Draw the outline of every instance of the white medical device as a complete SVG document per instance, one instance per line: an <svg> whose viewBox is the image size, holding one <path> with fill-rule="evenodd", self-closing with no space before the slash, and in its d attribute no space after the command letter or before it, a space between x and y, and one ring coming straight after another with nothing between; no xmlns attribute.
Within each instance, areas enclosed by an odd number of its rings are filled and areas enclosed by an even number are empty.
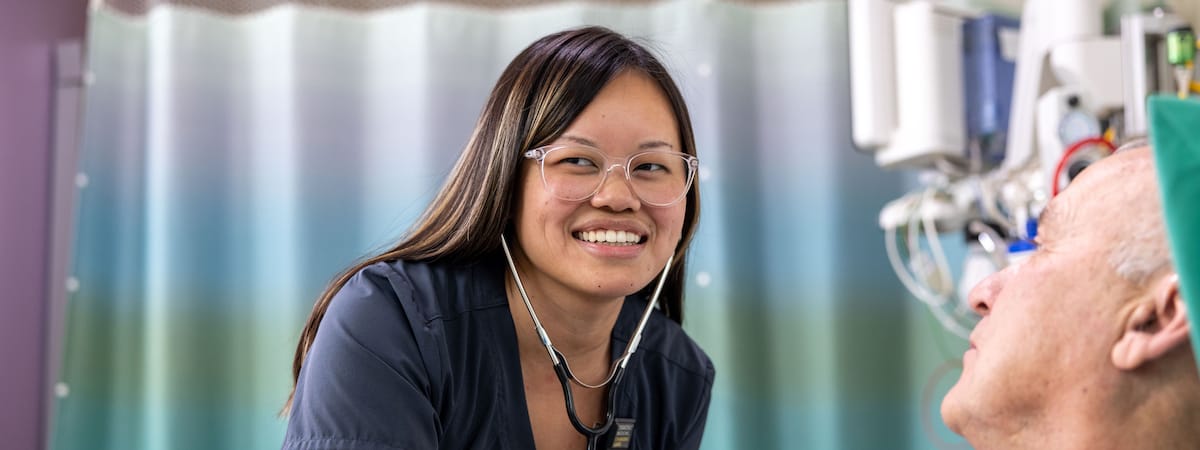
<svg viewBox="0 0 1200 450"><path fill-rule="evenodd" d="M966 302L966 292L983 277L1027 255L1036 231L1036 218L1047 202L1087 165L1111 153L1118 143L1146 134L1145 99L1151 93L1176 90L1184 72L1177 62L1168 63L1164 41L1187 23L1162 7L1121 17L1119 33L1106 34L1103 20L1107 0L1026 0L1019 20L929 0L848 0L853 139L856 146L872 153L880 168L920 170L922 187L882 207L879 219L890 261L904 287L927 305L947 330L965 338L977 317ZM967 238L963 260L952 265L942 242L944 235L961 233Z"/></svg>

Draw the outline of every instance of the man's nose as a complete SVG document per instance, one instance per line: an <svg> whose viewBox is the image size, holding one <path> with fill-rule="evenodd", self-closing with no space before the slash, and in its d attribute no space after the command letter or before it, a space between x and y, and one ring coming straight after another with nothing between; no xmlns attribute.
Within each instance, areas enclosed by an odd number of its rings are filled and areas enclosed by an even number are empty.
<svg viewBox="0 0 1200 450"><path fill-rule="evenodd" d="M976 285L970 292L968 296L968 302L974 311L982 317L986 317L993 309L996 298L1002 289L1005 279L1008 275L1009 269L1005 269L990 275Z"/></svg>
<svg viewBox="0 0 1200 450"><path fill-rule="evenodd" d="M592 204L596 207L606 207L615 211L636 210L640 207L641 201L625 177L625 168L619 164L614 164L608 168L608 173L596 194L592 197Z"/></svg>

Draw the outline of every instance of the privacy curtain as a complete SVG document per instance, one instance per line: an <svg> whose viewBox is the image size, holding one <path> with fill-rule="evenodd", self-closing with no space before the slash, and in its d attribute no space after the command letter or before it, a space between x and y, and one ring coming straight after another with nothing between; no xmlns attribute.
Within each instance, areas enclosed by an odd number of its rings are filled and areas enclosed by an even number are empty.
<svg viewBox="0 0 1200 450"><path fill-rule="evenodd" d="M717 372L704 449L923 449L961 447L936 416L940 397L957 375L953 360L962 350L898 284L887 263L876 213L909 187L900 175L883 171L851 146L846 6L842 1L719 2L699 1L478 4L443 2L93 2L87 43L89 67L66 335L51 441L55 449L278 449L286 423L275 415L287 397L295 341L313 302L336 272L399 238L437 190L468 138L485 98L503 67L521 48L546 33L587 24L604 25L638 38L657 51L675 76L691 108L701 160L702 220L690 259L684 326L714 360Z"/></svg>

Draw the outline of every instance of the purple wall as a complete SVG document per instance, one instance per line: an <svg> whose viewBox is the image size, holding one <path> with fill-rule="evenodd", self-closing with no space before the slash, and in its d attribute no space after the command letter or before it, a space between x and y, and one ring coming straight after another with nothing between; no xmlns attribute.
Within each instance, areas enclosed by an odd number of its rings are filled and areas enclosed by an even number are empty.
<svg viewBox="0 0 1200 450"><path fill-rule="evenodd" d="M38 449L44 446L44 383L47 267L52 134L53 66L54 49L59 41L84 38L87 0L0 0L0 435L2 448L15 450Z"/></svg>

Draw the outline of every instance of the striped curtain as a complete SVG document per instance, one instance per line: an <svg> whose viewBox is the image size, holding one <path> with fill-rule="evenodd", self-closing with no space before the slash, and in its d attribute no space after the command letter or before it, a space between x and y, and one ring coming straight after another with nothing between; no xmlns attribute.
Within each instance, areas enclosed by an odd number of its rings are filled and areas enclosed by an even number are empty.
<svg viewBox="0 0 1200 450"><path fill-rule="evenodd" d="M941 425L937 412L940 398L958 374L954 361L964 344L943 332L918 303L906 296L888 266L876 217L881 206L910 187L900 175L882 171L850 145L846 4L842 1L723 2L717 1L596 2L287 2L282 0L147 2L93 2L87 46L91 82L86 97L78 202L63 358L51 435L55 449L278 449L286 423L276 415L288 393L293 350L304 319L320 291L338 270L397 239L432 197L463 147L494 80L519 49L546 33L586 24L600 24L641 39L660 54L677 79L692 111L702 165L698 177L705 201L689 265L686 329L715 360L717 375L704 449L930 449L964 445Z"/></svg>

